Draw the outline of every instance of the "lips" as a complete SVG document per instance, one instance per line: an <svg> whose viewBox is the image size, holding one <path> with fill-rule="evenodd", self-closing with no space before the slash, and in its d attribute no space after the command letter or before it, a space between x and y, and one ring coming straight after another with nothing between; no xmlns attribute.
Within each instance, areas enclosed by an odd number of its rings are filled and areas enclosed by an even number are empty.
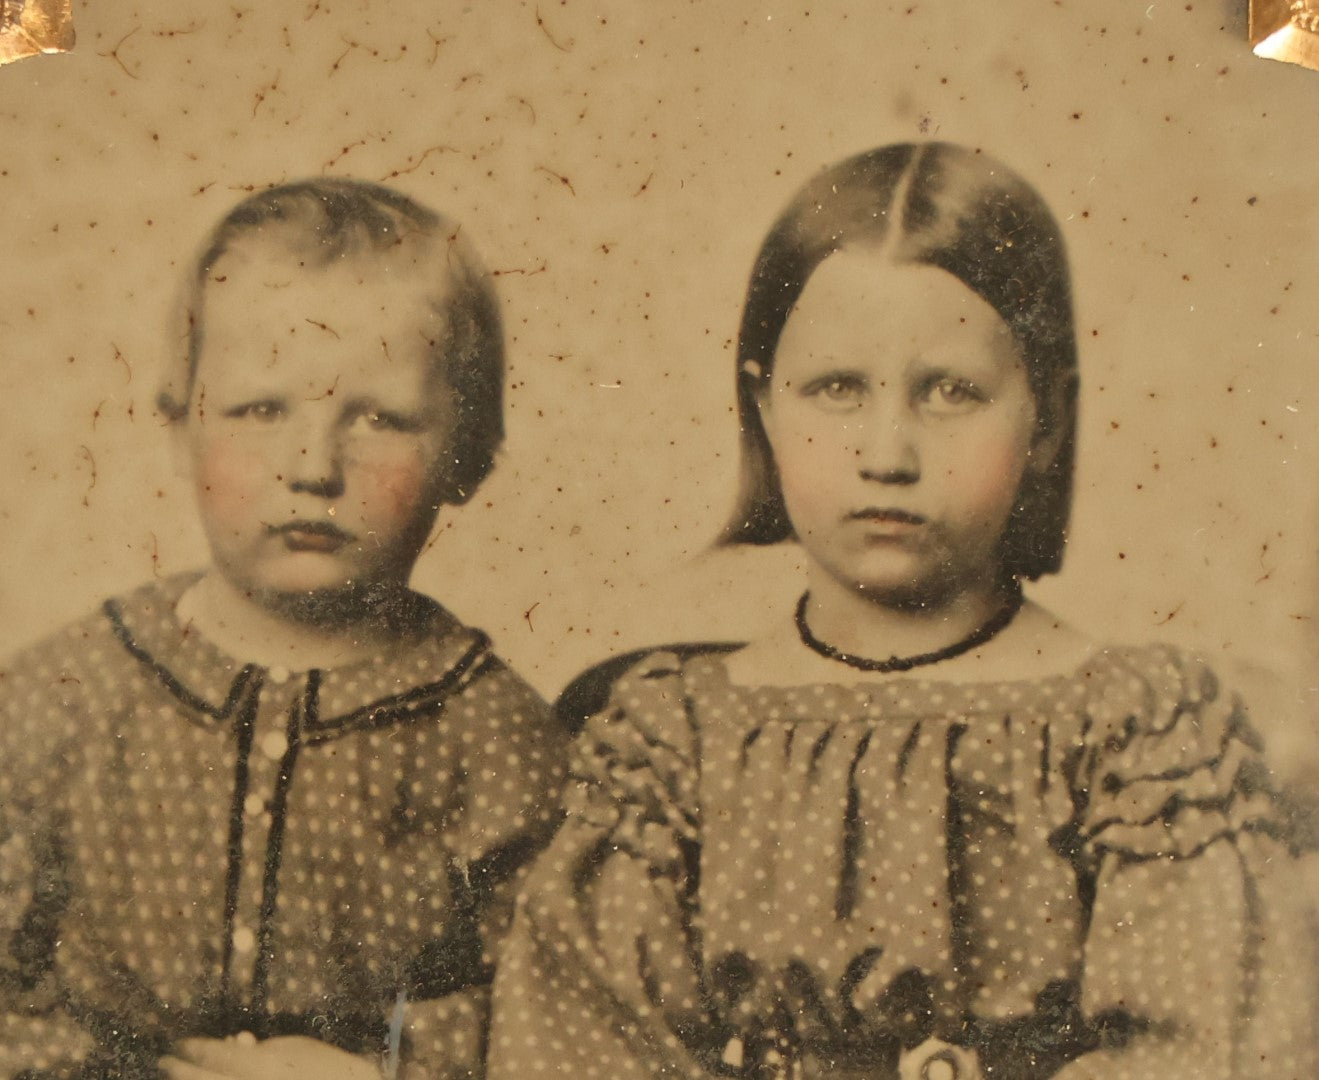
<svg viewBox="0 0 1319 1080"><path fill-rule="evenodd" d="M924 534L929 521L922 515L899 508L881 508L869 507L848 513L847 521L856 525L865 544L885 546L896 545L904 548L918 541Z"/></svg>
<svg viewBox="0 0 1319 1080"><path fill-rule="evenodd" d="M308 552L332 554L356 539L354 535L329 522L319 521L297 520L277 526L268 526L269 535L280 537L288 550L296 552Z"/></svg>
<svg viewBox="0 0 1319 1080"><path fill-rule="evenodd" d="M919 514L896 508L865 508L857 511L850 512L847 516L849 520L855 520L880 524L918 526L926 524L926 518Z"/></svg>

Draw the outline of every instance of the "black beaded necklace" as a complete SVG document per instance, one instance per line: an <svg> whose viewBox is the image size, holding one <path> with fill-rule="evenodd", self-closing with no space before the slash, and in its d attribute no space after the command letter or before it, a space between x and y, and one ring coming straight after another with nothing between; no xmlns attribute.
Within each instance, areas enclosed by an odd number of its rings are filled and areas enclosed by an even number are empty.
<svg viewBox="0 0 1319 1080"><path fill-rule="evenodd" d="M987 621L960 640L939 650L903 657L894 655L882 660L859 656L845 652L817 638L810 629L806 619L809 592L803 593L796 607L795 618L796 627L802 643L819 655L863 671L885 673L908 671L918 667L934 664L963 654L987 642L1009 625L1024 603L1020 583L1014 582L1012 591L1003 606Z"/></svg>

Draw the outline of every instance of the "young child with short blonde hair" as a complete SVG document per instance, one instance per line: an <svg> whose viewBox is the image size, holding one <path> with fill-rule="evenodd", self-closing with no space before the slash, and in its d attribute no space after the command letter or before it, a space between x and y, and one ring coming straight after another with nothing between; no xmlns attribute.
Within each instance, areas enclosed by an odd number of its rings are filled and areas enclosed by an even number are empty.
<svg viewBox="0 0 1319 1080"><path fill-rule="evenodd" d="M492 653L489 640L407 585L441 508L466 502L490 469L502 436L503 339L497 304L487 276L454 225L388 188L343 179L279 186L244 199L213 231L190 284L187 343L158 400L195 493L213 559L210 568L140 587L5 666L0 732L0 1070L4 1076L224 1077L400 1075L465 1078L482 1074L488 985L518 871L551 831L563 742L541 699Z"/></svg>

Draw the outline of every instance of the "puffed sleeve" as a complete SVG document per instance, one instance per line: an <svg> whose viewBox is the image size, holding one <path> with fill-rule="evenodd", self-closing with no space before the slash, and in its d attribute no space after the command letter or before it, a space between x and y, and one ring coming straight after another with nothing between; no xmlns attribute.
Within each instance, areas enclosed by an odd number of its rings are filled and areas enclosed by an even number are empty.
<svg viewBox="0 0 1319 1080"><path fill-rule="evenodd" d="M57 708L36 691L22 664L3 672L7 698L0 704L0 1078L73 1076L92 1051L92 1039L64 1014L52 974L59 937L58 926L67 898L62 835L53 807L58 781L56 735L47 713ZM32 721L47 722L35 728Z"/></svg>
<svg viewBox="0 0 1319 1080"><path fill-rule="evenodd" d="M462 747L460 770L465 779L461 798L454 800L462 809L436 839L449 864L452 904L445 932L411 964L412 999L397 1004L393 1023L402 1027L401 1076L418 1080L471 1080L484 1075L490 1015L490 979L499 962L512 919L515 898L535 855L545 848L558 820L558 798L564 776L569 738L540 697L501 664L491 664L448 708L452 739Z"/></svg>
<svg viewBox="0 0 1319 1080"><path fill-rule="evenodd" d="M1115 1018L1109 1029L1112 1045L1075 1061L1061 1075L1068 1080L1118 1080L1162 1076L1217 1080L1319 1076L1314 1033L1314 932L1296 898L1301 866L1289 852L1261 757L1261 745L1238 698L1201 662L1168 649L1130 672L1128 684L1115 683L1094 712L1090 754L1082 772L1083 842L1092 860L1094 899L1084 958L1083 995L1087 1014Z"/></svg>
<svg viewBox="0 0 1319 1080"><path fill-rule="evenodd" d="M578 742L566 795L567 817L547 852L537 861L522 895L495 984L489 1072L492 1078L607 1077L616 1080L710 1076L712 1064L704 1058L721 1050L719 1035L707 1029L697 965L694 892L697 860L697 733L686 706L679 661L661 652L646 659L616 683L608 708L589 721Z"/></svg>

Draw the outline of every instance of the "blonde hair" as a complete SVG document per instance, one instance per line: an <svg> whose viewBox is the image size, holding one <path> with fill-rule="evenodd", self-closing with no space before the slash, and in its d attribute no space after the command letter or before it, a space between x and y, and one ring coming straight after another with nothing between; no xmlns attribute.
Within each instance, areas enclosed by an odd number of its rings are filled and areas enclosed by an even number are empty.
<svg viewBox="0 0 1319 1080"><path fill-rule="evenodd" d="M443 256L421 264L437 267L436 299L447 319L448 331L434 345L435 363L443 365L443 385L454 395L455 425L444 499L454 504L466 501L489 472L503 437L504 343L498 304L490 279L456 225L394 190L362 180L320 178L273 187L249 196L233 208L210 233L187 284L185 347L176 354L157 397L158 410L171 422L182 422L187 416L205 336L203 293L216 265L235 244L252 236L275 241L306 266L323 267L334 261L368 253L388 254L404 245L431 245Z"/></svg>

